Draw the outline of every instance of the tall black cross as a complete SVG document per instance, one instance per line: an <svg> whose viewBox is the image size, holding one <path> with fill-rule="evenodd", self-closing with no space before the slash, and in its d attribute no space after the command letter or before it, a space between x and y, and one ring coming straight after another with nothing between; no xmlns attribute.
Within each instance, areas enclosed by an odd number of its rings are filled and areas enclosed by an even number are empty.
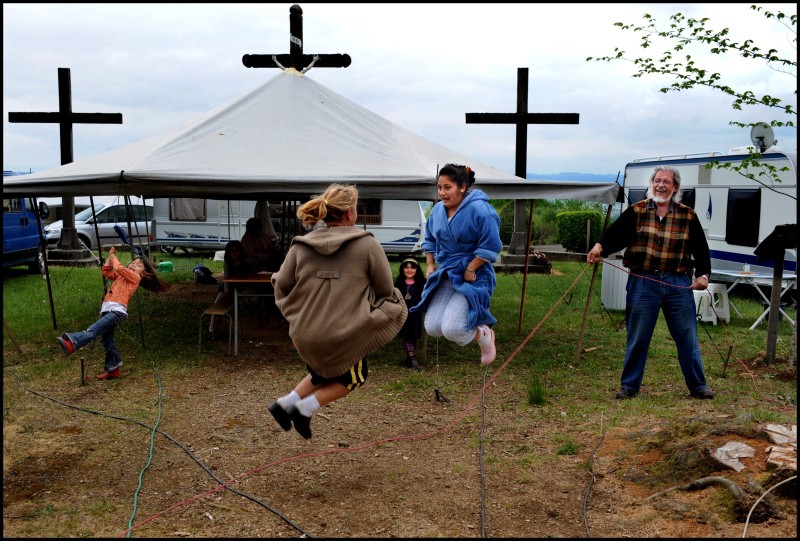
<svg viewBox="0 0 800 541"><path fill-rule="evenodd" d="M122 124L122 113L72 113L71 92L71 77L69 68L58 68L59 112L9 112L9 122L15 123L58 123L60 128L60 138L61 166L73 162L73 123L102 124ZM80 248L75 229L74 214L74 197L62 197L63 226L59 243L59 247L65 249L76 249Z"/></svg>
<svg viewBox="0 0 800 541"><path fill-rule="evenodd" d="M245 54L242 59L244 66L250 68L283 68L291 67L299 71L303 70L309 67L348 67L352 61L348 54L303 54L303 39L302 10L300 6L296 4L290 7L290 54Z"/></svg>
<svg viewBox="0 0 800 541"><path fill-rule="evenodd" d="M528 113L528 68L518 68L517 113L466 113L466 123L487 124L516 124L516 142L515 175L522 178L526 178L527 160L527 124L579 124L579 113ZM524 201L518 200L515 204L514 234L508 252L512 254L523 254L527 243L526 237L525 210Z"/></svg>

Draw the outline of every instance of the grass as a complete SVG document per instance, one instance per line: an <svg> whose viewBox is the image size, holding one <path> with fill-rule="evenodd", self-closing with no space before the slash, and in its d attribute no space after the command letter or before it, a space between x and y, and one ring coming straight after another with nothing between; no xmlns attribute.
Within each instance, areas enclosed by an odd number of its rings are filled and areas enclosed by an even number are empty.
<svg viewBox="0 0 800 541"><path fill-rule="evenodd" d="M436 388L446 396L469 395L508 360L507 366L493 385L503 388L510 401L503 408L524 408L545 419L555 419L565 411L571 418L601 415L606 426L635 425L639 416L691 416L692 401L683 399L688 393L675 357L674 345L661 316L655 332L640 398L623 402L611 400L618 387L625 343L624 312L604 310L600 302L600 273L596 276L580 351L579 338L592 269L576 262L553 262L554 273L528 275L521 329L519 324L523 277L519 274L499 274L491 309L497 318L498 358L487 372L475 370L477 349L460 347L443 339L428 338L424 371L411 373L399 380L372 384L394 400L412 398ZM19 354L4 328L4 366L24 371L27 378L74 378L73 363L54 346L57 334L85 328L97 318L104 286L98 268L52 267L51 285L58 329L53 328L46 283L39 275L13 270L4 274L3 317L24 352ZM744 317L734 315L728 325L699 324L699 336L708 383L717 395L712 405L722 414L750 415L758 421L795 422L795 410L778 407L797 404L796 378L786 377L796 369L785 360L792 357L791 325L782 320L777 330L777 361L751 378L742 362L762 356L766 349L767 321L752 331L747 329L763 310L760 300L734 294L732 299ZM141 289L131 303L129 320L116 336L122 351L138 352L136 362L157 366L163 372L188 373L202 366L205 357L214 353L197 354L197 317L210 300L202 296L177 303ZM174 262L174 272L160 274L165 281L173 283L193 280L192 270L198 262L218 273L223 265L208 254L160 254L157 258ZM402 357L402 345L396 339L369 358L372 366L397 366ZM392 260L393 274L398 272L399 260ZM796 308L786 309L794 319ZM575 281L574 290L565 293Z"/></svg>

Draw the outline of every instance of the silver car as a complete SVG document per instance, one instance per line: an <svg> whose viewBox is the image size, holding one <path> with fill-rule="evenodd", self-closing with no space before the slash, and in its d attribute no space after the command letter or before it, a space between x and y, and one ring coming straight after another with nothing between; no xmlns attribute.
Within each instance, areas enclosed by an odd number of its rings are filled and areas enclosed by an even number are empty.
<svg viewBox="0 0 800 541"><path fill-rule="evenodd" d="M113 227L118 224L129 237L135 248L148 245L153 209L152 205L136 205L131 207L132 213L131 220L131 235L128 230L128 217L125 205L114 205L96 204L95 209L97 229L100 236L100 241L104 249L111 246L121 246L126 244ZM78 238L85 246L94 249L98 248L95 230L95 220L91 206L81 211L75 215L75 227ZM61 235L63 221L59 220L45 226L45 234L48 249L56 248Z"/></svg>

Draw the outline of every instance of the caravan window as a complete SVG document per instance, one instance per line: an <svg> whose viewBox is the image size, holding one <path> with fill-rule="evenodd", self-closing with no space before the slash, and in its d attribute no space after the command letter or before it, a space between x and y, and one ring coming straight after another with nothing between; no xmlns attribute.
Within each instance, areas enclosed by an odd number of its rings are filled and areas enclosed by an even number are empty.
<svg viewBox="0 0 800 541"><path fill-rule="evenodd" d="M205 199L187 198L169 198L169 219L172 221L196 221L201 222L207 220L207 205Z"/></svg>
<svg viewBox="0 0 800 541"><path fill-rule="evenodd" d="M367 199L365 200L359 200L357 204L357 224L382 224L381 207L381 200L373 200Z"/></svg>
<svg viewBox="0 0 800 541"><path fill-rule="evenodd" d="M728 199L726 223L726 242L733 245L756 247L758 243L758 237L760 228L761 202L761 189L747 189L730 189L728 193Z"/></svg>
<svg viewBox="0 0 800 541"><path fill-rule="evenodd" d="M680 193L681 194L681 198L680 202L685 205L693 209L695 208L695 188L690 188L685 190L682 189Z"/></svg>
<svg viewBox="0 0 800 541"><path fill-rule="evenodd" d="M638 189L630 188L628 195L628 204L632 205L646 198L647 189Z"/></svg>

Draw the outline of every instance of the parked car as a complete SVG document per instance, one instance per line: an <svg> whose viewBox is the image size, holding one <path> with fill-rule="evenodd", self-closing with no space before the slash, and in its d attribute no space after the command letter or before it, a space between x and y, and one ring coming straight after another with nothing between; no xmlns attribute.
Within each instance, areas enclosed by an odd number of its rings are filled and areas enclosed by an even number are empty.
<svg viewBox="0 0 800 541"><path fill-rule="evenodd" d="M121 246L125 244L113 227L118 225L128 234L128 222L126 206L121 204L113 205L95 204L96 224L99 231L100 241L104 249L111 246ZM129 236L135 247L149 245L150 223L153 216L153 205L133 205L131 208L133 212L131 224L132 232ZM78 239L87 247L94 250L98 248L95 230L95 221L91 206L75 214L75 227ZM59 220L45 227L45 233L48 249L56 248L63 228L63 221Z"/></svg>
<svg viewBox="0 0 800 541"><path fill-rule="evenodd" d="M39 223L49 215L48 206L43 202L39 202L39 220L36 215L36 209L31 198L17 198L3 198L3 269L23 265L27 265L31 272L44 272L44 258L41 248Z"/></svg>

